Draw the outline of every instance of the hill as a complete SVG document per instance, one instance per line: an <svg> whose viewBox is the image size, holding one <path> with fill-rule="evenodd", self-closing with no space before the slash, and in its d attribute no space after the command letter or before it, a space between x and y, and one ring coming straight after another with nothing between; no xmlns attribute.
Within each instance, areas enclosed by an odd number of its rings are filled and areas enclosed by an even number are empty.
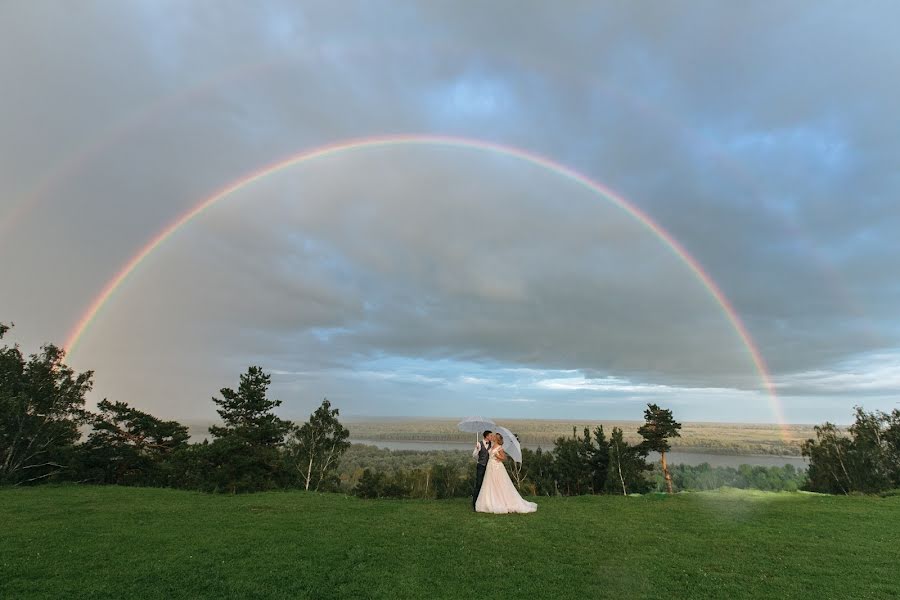
<svg viewBox="0 0 900 600"><path fill-rule="evenodd" d="M496 598L608 597L613 598L895 598L899 588L900 497L837 497L801 494L726 491L669 496L542 498L537 514L492 516L471 513L468 501L367 501L335 494L276 492L237 496L208 495L172 489L70 486L0 489L0 597L7 598Z"/></svg>

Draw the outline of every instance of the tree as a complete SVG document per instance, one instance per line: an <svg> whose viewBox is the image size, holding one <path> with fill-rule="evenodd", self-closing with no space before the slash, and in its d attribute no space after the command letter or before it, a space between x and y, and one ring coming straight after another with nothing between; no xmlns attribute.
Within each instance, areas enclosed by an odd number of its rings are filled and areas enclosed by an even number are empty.
<svg viewBox="0 0 900 600"><path fill-rule="evenodd" d="M557 493L555 477L554 456L553 451L543 451L540 447L535 451L522 447L523 460L521 464L523 468L523 475L518 485L520 491L525 491L530 495L544 495L549 496Z"/></svg>
<svg viewBox="0 0 900 600"><path fill-rule="evenodd" d="M440 464L436 464L431 467L430 475L435 498L440 499L445 499L468 494L471 488L463 488L463 480L458 469L452 465Z"/></svg>
<svg viewBox="0 0 900 600"><path fill-rule="evenodd" d="M809 439L802 445L802 455L809 458L808 477L808 488L813 491L848 494L855 488L850 474L851 468L850 459L852 440L841 432L838 427L831 423L827 422L820 426L815 426L816 440Z"/></svg>
<svg viewBox="0 0 900 600"><path fill-rule="evenodd" d="M882 436L887 448L886 453L886 460L889 466L889 477L894 487L900 487L900 410L894 409L889 415L885 415L885 429Z"/></svg>
<svg viewBox="0 0 900 600"><path fill-rule="evenodd" d="M611 493L617 493L621 490L622 495L628 495L629 490L633 493L642 493L650 487L644 473L652 468L646 461L648 451L643 445L631 446L624 439L623 431L619 427L614 427L608 444L609 452L609 465L605 489Z"/></svg>
<svg viewBox="0 0 900 600"><path fill-rule="evenodd" d="M0 347L0 483L30 483L48 479L66 470L74 443L80 438L79 426L87 419L84 407L86 393L92 388L92 372L76 373L63 362L65 352L52 344L42 346L40 353L31 355L27 361L17 345ZM10 328L7 324L0 324L0 340Z"/></svg>
<svg viewBox="0 0 900 600"><path fill-rule="evenodd" d="M584 437L579 438L574 427L572 437L559 437L554 444L554 463L557 486L560 494L567 495L579 495L587 493L591 487L591 467L590 463L591 451L590 433L588 429L584 428Z"/></svg>
<svg viewBox="0 0 900 600"><path fill-rule="evenodd" d="M101 483L120 484L159 485L168 484L160 471L175 451L185 447L189 438L188 428L174 421L164 421L130 406L126 403L104 400L98 403L99 413L89 416L93 430L79 450L82 460L81 467L84 475Z"/></svg>
<svg viewBox="0 0 900 600"><path fill-rule="evenodd" d="M856 406L855 411L855 422L848 429L853 440L851 458L851 472L858 490L867 493L875 493L888 489L892 486L892 476L897 466L891 447L889 431L891 423L891 415L878 411L870 413L865 412L862 407Z"/></svg>
<svg viewBox="0 0 900 600"><path fill-rule="evenodd" d="M844 432L830 422L815 427L816 439L809 439L802 445L802 452L809 460L807 488L813 491L848 494L852 492L875 493L900 485L900 412L896 409L889 414L879 411L867 413L860 407L855 407L855 422Z"/></svg>
<svg viewBox="0 0 900 600"><path fill-rule="evenodd" d="M642 443L647 450L660 453L661 465L665 479L667 491L670 495L673 491L671 477L666 460L666 454L671 448L668 442L668 438L675 437L680 437L681 424L673 420L672 410L662 409L652 402L644 412L645 422L637 431L645 439Z"/></svg>
<svg viewBox="0 0 900 600"><path fill-rule="evenodd" d="M316 491L333 483L334 474L339 458L350 447L349 430L338 421L339 409L332 409L329 401L325 398L321 405L312 414L309 420L297 429L288 443L288 456L305 489Z"/></svg>
<svg viewBox="0 0 900 600"><path fill-rule="evenodd" d="M373 471L367 467L363 472L361 477L353 491L356 496L369 499L378 498L384 496L385 478L384 473Z"/></svg>
<svg viewBox="0 0 900 600"><path fill-rule="evenodd" d="M609 466L609 449L605 434L602 425L594 429L593 443L589 444L588 451L589 455L588 460L590 471L590 486L593 493L598 494L603 493L608 476ZM585 429L585 439L589 441L589 437Z"/></svg>
<svg viewBox="0 0 900 600"><path fill-rule="evenodd" d="M272 378L259 367L251 365L246 373L240 376L238 391L227 388L220 389L222 399L212 398L213 402L220 407L216 410L224 422L224 426L211 426L208 431L216 438L209 448L208 457L213 467L212 480L217 489L226 489L232 492L257 490L275 487L281 462L280 450L284 444L284 438L292 428L291 423L276 416L272 411L282 404L280 400L269 400L266 394Z"/></svg>

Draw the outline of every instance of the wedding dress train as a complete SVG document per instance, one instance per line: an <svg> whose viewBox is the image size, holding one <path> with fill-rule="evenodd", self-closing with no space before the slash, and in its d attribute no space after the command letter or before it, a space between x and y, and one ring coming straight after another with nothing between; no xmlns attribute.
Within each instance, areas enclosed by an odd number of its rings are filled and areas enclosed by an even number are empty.
<svg viewBox="0 0 900 600"><path fill-rule="evenodd" d="M475 508L477 512L482 512L499 514L504 513L528 513L537 511L537 504L523 499L518 492L511 480L503 463L495 458L500 449L497 445L489 450L490 456L484 478L483 484L476 502Z"/></svg>

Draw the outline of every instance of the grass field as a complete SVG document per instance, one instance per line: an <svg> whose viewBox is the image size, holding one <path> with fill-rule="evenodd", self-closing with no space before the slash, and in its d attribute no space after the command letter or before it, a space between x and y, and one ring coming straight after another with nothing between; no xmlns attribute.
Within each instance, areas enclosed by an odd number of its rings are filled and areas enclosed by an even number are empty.
<svg viewBox="0 0 900 600"><path fill-rule="evenodd" d="M333 494L278 492L238 496L208 495L184 491L72 485L0 490L0 597L5 598L593 598L897 598L900 593L900 498L845 497L729 491L665 496L544 498L536 515L474 515L466 501L369 501Z"/></svg>

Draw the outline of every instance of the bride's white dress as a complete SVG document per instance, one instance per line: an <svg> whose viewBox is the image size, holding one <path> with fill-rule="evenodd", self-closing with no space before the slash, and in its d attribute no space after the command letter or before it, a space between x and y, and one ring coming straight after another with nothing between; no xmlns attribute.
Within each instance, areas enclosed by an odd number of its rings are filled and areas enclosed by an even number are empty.
<svg viewBox="0 0 900 600"><path fill-rule="evenodd" d="M537 511L537 504L523 499L518 492L510 478L503 463L495 458L501 446L494 446L489 450L490 456L486 469L482 486L475 507L476 512L499 513L528 513Z"/></svg>

